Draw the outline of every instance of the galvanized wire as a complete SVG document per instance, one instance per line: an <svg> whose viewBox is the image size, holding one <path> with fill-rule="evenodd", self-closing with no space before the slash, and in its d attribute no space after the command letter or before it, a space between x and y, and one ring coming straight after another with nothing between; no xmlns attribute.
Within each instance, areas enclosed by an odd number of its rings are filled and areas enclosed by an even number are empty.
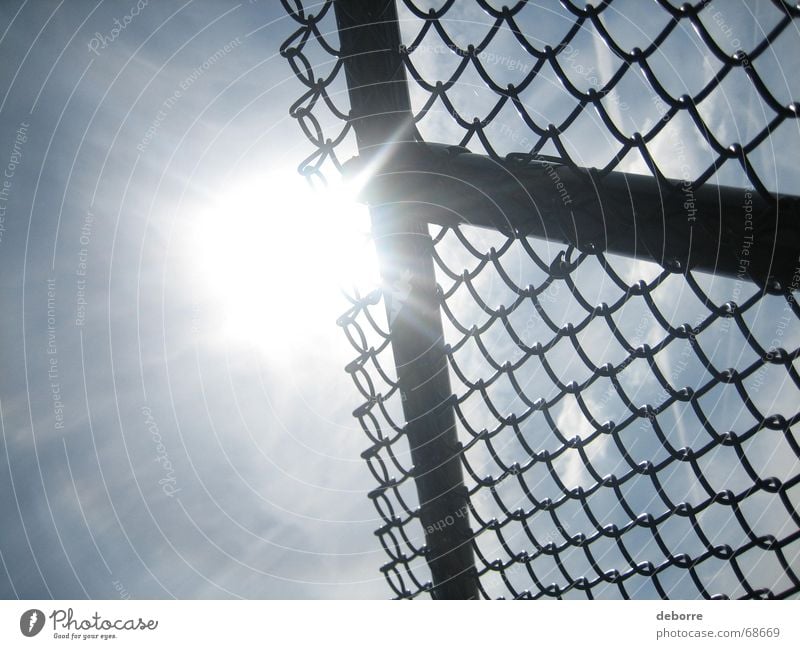
<svg viewBox="0 0 800 649"><path fill-rule="evenodd" d="M550 598L584 597L783 598L800 594L800 447L794 430L800 418L798 270L790 285L759 287L747 280L749 245L743 246L740 277L727 279L691 272L681 273L596 252L461 226L433 226L436 263L467 487L480 593L485 597ZM709 2L676 6L661 0L650 7L636 47L619 27L629 9L610 1L582 7L564 1L558 11L522 1L503 8L487 1L424 3L402 0L403 55L422 137L446 133L453 143L481 150L494 158L550 155L551 169L597 167L597 178L618 170L648 173L685 194L690 218L693 192L708 182L739 183L770 202L786 180L781 168L797 133L798 102L774 82L769 66L799 48L800 9L776 0L772 16L745 48L743 36L731 36L722 12ZM339 321L358 355L347 368L365 402L354 413L371 442L363 455L379 486L370 494L384 523L376 533L390 558L383 570L396 597L413 597L430 591L424 544L392 360L383 294L404 290L401 285L352 297L352 307ZM335 29L330 23L331 1L315 6L313 16L298 3L283 3L299 26L281 49L308 91L290 108L315 148L300 170L314 177L330 165L338 171L350 131ZM663 52L678 34L691 39L706 77L679 70L695 88L676 97L664 80ZM739 127L735 105L723 119L707 109L737 74L736 99L757 101L761 120ZM633 130L620 107L645 104L653 111ZM319 79L308 51L313 46L330 62L328 75ZM555 19L564 28L534 37L529 33L540 20ZM592 59L605 70L586 73ZM437 55L448 63L429 65Z"/></svg>

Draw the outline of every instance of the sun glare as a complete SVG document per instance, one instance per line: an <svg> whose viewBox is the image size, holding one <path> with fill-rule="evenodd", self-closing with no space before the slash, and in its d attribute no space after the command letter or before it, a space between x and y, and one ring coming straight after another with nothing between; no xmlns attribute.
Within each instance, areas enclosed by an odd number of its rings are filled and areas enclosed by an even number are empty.
<svg viewBox="0 0 800 649"><path fill-rule="evenodd" d="M283 340L305 336L320 328L320 320L332 321L347 307L340 292L354 286L376 285L377 272L372 244L368 237L369 223L366 208L355 201L352 192L342 184L315 190L296 174L268 174L237 183L214 197L209 208L192 221L196 224L193 263L197 265L195 274L208 298L221 310L223 324L220 333L226 341L262 345L278 351Z"/></svg>

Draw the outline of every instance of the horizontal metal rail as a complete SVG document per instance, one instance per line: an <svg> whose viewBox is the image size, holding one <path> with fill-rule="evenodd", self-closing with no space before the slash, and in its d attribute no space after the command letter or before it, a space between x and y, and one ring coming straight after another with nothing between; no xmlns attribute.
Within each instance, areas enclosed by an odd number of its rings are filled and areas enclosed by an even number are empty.
<svg viewBox="0 0 800 649"><path fill-rule="evenodd" d="M595 170L573 168L554 158L514 154L501 161L471 153L462 147L416 142L397 143L379 168L372 168L370 181L362 196L370 202L400 202L424 204L431 222L441 224L466 224L495 229L508 234L536 237L569 244L585 252L611 252L652 261L675 273L698 270L754 281L776 291L789 286L798 287L800 244L800 199L796 196L775 196L766 201L756 190L706 184L696 188L679 181L612 171L601 178ZM356 158L345 165L348 174L363 171L364 162Z"/></svg>

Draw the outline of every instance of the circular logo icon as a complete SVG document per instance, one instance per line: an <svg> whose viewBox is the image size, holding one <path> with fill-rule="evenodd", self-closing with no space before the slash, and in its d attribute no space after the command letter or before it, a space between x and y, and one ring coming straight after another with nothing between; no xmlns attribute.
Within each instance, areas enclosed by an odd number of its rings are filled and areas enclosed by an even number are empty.
<svg viewBox="0 0 800 649"><path fill-rule="evenodd" d="M22 613L20 620L20 629L23 635L27 637L32 637L38 634L43 628L45 621L45 615L41 610L35 609L31 609Z"/></svg>

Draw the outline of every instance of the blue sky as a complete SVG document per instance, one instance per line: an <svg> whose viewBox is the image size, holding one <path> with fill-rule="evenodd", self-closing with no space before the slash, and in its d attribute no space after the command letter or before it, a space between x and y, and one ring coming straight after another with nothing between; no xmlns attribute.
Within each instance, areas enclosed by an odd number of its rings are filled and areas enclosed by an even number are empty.
<svg viewBox="0 0 800 649"><path fill-rule="evenodd" d="M309 150L287 107L301 90L277 48L295 26L273 2L102 3L6 2L0 8L1 97L0 160L14 165L0 245L2 316L0 403L2 414L0 595L4 597L200 597L384 597L388 593L378 568L385 559L372 531L379 525L366 493L374 485L360 458L365 438L350 414L359 400L342 368L353 356L334 320L348 305L337 292L338 268L358 248L363 209L310 203L296 167Z"/></svg>

